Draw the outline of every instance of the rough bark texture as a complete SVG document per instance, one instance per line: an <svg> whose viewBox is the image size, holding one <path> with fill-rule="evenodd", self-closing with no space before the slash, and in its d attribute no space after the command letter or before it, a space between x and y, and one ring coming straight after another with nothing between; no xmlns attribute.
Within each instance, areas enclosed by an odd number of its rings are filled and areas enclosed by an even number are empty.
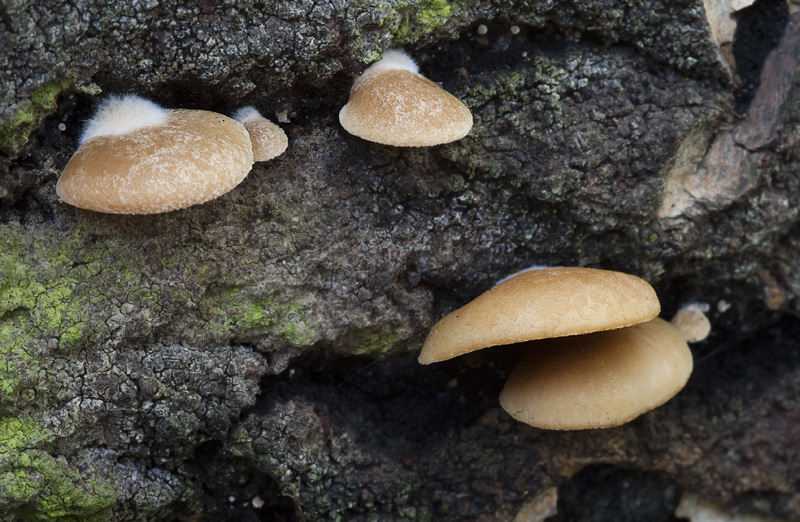
<svg viewBox="0 0 800 522"><path fill-rule="evenodd" d="M4 520L414 520L511 520L527 499L590 465L608 464L665 478L665 488L687 488L740 509L775 516L800 518L800 343L800 272L798 206L800 191L800 16L780 1L759 0L748 21L772 34L761 46L732 43L737 60L752 59L760 65L741 79L752 91L744 95L713 38L700 1L537 1L351 0L243 3L211 0L187 8L172 2L122 2L108 9L99 2L6 2L0 9L0 352L0 513ZM428 368L414 362L422 338L435 319L489 287L498 278L531 264L596 266L635 273L654 283L668 317L684 301L708 302L714 330L710 339L696 346L696 371L686 390L664 406L618 429L569 433L546 432L515 423L496 403L515 350L490 350ZM130 217L85 212L57 202L54 181L74 150L82 123L102 93L142 93L167 106L229 111L247 103L288 120L289 150L277 160L257 165L240 187L211 203L163 215ZM345 133L336 120L354 76L391 46L403 46L419 59L422 71L471 107L476 125L465 140L434 148L399 149L367 143ZM257 509L249 502L257 495L266 503Z"/></svg>

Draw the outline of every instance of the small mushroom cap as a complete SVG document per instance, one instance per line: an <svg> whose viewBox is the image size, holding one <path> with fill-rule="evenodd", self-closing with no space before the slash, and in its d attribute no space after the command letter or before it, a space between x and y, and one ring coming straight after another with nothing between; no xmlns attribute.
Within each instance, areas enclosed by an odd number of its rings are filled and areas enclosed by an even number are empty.
<svg viewBox="0 0 800 522"><path fill-rule="evenodd" d="M345 130L366 140L387 145L416 147L437 145L458 140L466 136L473 124L472 114L465 105L438 85L419 74L413 61L402 52L386 52L384 59L369 67L354 83L348 103L340 110L339 120Z"/></svg>
<svg viewBox="0 0 800 522"><path fill-rule="evenodd" d="M163 123L151 124L120 134L94 135L85 139L68 163L57 184L56 193L65 202L81 208L107 213L138 214L160 213L187 207L213 199L231 190L244 179L252 167L253 159L250 137L243 126L231 118L210 111L180 110L169 110Z"/></svg>
<svg viewBox="0 0 800 522"><path fill-rule="evenodd" d="M542 429L571 430L612 427L623 424L669 400L685 385L693 367L692 354L682 336L669 322L657 318L650 321L626 328L558 339L549 339L527 343L520 360L508 379L500 395L500 404L514 419Z"/></svg>
<svg viewBox="0 0 800 522"><path fill-rule="evenodd" d="M288 148L288 138L284 131L276 124L264 117L253 107L249 106L239 109L232 117L244 126L249 133L253 149L254 161L258 162L270 160L282 154Z"/></svg>
<svg viewBox="0 0 800 522"><path fill-rule="evenodd" d="M687 342L692 343L703 341L707 338L711 330L711 324L700 305L692 303L684 306L672 317L671 322L684 337Z"/></svg>
<svg viewBox="0 0 800 522"><path fill-rule="evenodd" d="M652 287L645 281L635 276L613 271L575 267L558 267L525 271L501 282L466 305L442 318L429 332L419 357L419 363L426 364L441 361L483 348L553 337L562 337L625 327L652 319L660 313L660 303Z"/></svg>

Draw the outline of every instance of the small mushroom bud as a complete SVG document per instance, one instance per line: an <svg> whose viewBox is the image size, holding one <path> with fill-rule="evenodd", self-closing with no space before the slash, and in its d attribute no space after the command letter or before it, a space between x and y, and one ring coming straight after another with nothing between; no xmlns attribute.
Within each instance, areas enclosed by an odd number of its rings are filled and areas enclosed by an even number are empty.
<svg viewBox="0 0 800 522"><path fill-rule="evenodd" d="M260 162L269 160L278 156L284 152L288 146L288 139L285 133L280 127L261 115L258 110L251 106L247 106L240 109L234 113L233 118L244 126L249 133L252 145L254 157L254 161Z"/></svg>
<svg viewBox="0 0 800 522"><path fill-rule="evenodd" d="M348 103L340 110L339 119L345 130L366 140L387 145L416 147L437 145L458 140L466 136L473 124L472 114L465 105L438 85L419 74L417 64L406 54L398 49L385 52L383 59L370 66L354 83Z"/></svg>
<svg viewBox="0 0 800 522"><path fill-rule="evenodd" d="M694 343L702 341L706 339L710 333L711 325L701 306L695 303L691 303L684 306L675 314L671 320L673 325L683 336L687 342Z"/></svg>

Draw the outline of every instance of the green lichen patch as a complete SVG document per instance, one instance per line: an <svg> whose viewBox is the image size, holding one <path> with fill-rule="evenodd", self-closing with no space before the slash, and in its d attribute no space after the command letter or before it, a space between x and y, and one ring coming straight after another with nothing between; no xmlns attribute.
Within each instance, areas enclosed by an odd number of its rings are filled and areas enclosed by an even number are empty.
<svg viewBox="0 0 800 522"><path fill-rule="evenodd" d="M354 48L358 50L362 62L368 64L379 60L386 47L402 45L410 45L428 36L435 30L445 25L459 11L461 2L449 2L445 0L425 0L421 1L401 0L384 0L376 2L353 1L353 7L364 9L370 25L377 25L386 31L382 35L369 31L357 31L354 35Z"/></svg>
<svg viewBox="0 0 800 522"><path fill-rule="evenodd" d="M10 224L0 227L0 393L0 415L14 414L31 406L46 407L50 395L44 360L52 356L74 353L89 346L108 332L113 317L120 317L121 304L107 294L106 280L113 278L111 286L128 300L137 299L137 292L151 292L148 287L140 284L140 277L132 275L129 283L121 281L134 264L130 254L116 253L120 263L112 270L108 270L109 258L114 252L108 245L95 245L87 239L89 232L77 225L65 233L54 230L32 234L19 225ZM99 279L104 284L95 284Z"/></svg>
<svg viewBox="0 0 800 522"><path fill-rule="evenodd" d="M0 245L4 246L0 252L0 329L3 333L3 349L16 351L23 350L30 344L24 340L28 333L35 333L39 345L43 339L53 338L60 347L67 347L79 341L83 335L87 320L82 302L77 302L75 294L78 279L69 275L70 260L64 251L73 242L69 241L56 251L48 251L45 242L37 241L18 230L6 226L0 230Z"/></svg>
<svg viewBox="0 0 800 522"><path fill-rule="evenodd" d="M291 344L297 346L305 346L313 343L315 339L314 314L311 309L298 303L292 303L282 308L282 312L279 316L279 323L282 336Z"/></svg>
<svg viewBox="0 0 800 522"><path fill-rule="evenodd" d="M115 495L111 487L99 480L85 477L67 463L65 459L55 457L39 447L53 438L50 432L41 428L38 423L12 418L0 418L0 511L19 520L42 521L98 521L107 520L109 507L115 502Z"/></svg>
<svg viewBox="0 0 800 522"><path fill-rule="evenodd" d="M30 347L25 345L22 340L27 337L29 326L23 321L17 322L17 317L13 322L5 321L0 323L0 413L25 407L36 399L37 391L44 383L39 360L31 354Z"/></svg>
<svg viewBox="0 0 800 522"><path fill-rule="evenodd" d="M375 357L386 355L399 346L403 339L400 335L395 332L388 330L356 329L350 332L350 336L346 345L347 353L353 355Z"/></svg>
<svg viewBox="0 0 800 522"><path fill-rule="evenodd" d="M313 343L316 339L315 331L316 327L313 310L299 302L281 303L273 299L266 299L256 296L251 296L238 287L234 287L223 292L208 304L210 328L220 337L236 339L249 342L268 339L278 340L296 346L305 346Z"/></svg>
<svg viewBox="0 0 800 522"><path fill-rule="evenodd" d="M19 404L23 390L35 388L38 381L36 377L38 366L36 357L37 343L28 341L30 332L34 330L35 326L28 311L36 307L37 296L46 292L44 287L28 279L29 270L23 260L28 245L22 244L18 237L6 235L0 239L0 393L0 412L7 407Z"/></svg>
<svg viewBox="0 0 800 522"><path fill-rule="evenodd" d="M445 0L430 0L421 2L402 2L398 4L397 9L402 18L395 33L395 40L400 44L412 43L416 41L422 36L445 24L453 14L453 7Z"/></svg>
<svg viewBox="0 0 800 522"><path fill-rule="evenodd" d="M51 434L44 431L37 423L24 421L17 418L0 418L0 459L8 458L11 453L20 451L52 438Z"/></svg>
<svg viewBox="0 0 800 522"><path fill-rule="evenodd" d="M39 125L44 118L55 111L57 97L74 83L74 77L70 76L45 83L35 90L29 99L20 105L11 118L0 127L0 151L10 155L16 152L28 142L30 135Z"/></svg>

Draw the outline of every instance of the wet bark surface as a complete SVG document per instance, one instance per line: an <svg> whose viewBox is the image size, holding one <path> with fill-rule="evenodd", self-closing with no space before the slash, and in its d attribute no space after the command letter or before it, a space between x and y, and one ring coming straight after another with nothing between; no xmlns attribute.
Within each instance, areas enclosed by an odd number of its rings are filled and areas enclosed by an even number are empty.
<svg viewBox="0 0 800 522"><path fill-rule="evenodd" d="M737 79L711 36L701 2L514 2L352 2L205 3L189 8L157 3L122 4L107 12L93 3L19 2L3 6L0 189L0 509L8 520L511 520L526 502L548 486L562 486L562 520L582 518L569 501L575 487L589 499L614 491L612 480L593 494L591 476L620 473L668 520L678 489L691 490L744 511L791 518L800 516L797 473L800 436L798 345L798 199L800 195L800 36L798 14L779 2L755 3L770 21L774 47ZM689 300L709 304L712 336L693 348L697 367L686 389L665 405L620 428L579 432L546 432L517 423L498 407L497 396L515 358L515 348L488 350L429 367L418 366L415 355L432 322L490 287L497 279L532 264L593 266L635 273L655 285L666 317ZM77 144L81 127L103 93L143 94L166 106L229 111L249 103L280 122L291 138L285 155L257 165L242 184L218 200L160 216L113 216L78 210L57 201L54 184ZM391 46L404 46L418 61L422 72L461 99L472 111L476 126L464 140L435 148L401 149L369 143L344 133L336 119L355 75ZM636 520L635 501L598 502L597 520Z"/></svg>

